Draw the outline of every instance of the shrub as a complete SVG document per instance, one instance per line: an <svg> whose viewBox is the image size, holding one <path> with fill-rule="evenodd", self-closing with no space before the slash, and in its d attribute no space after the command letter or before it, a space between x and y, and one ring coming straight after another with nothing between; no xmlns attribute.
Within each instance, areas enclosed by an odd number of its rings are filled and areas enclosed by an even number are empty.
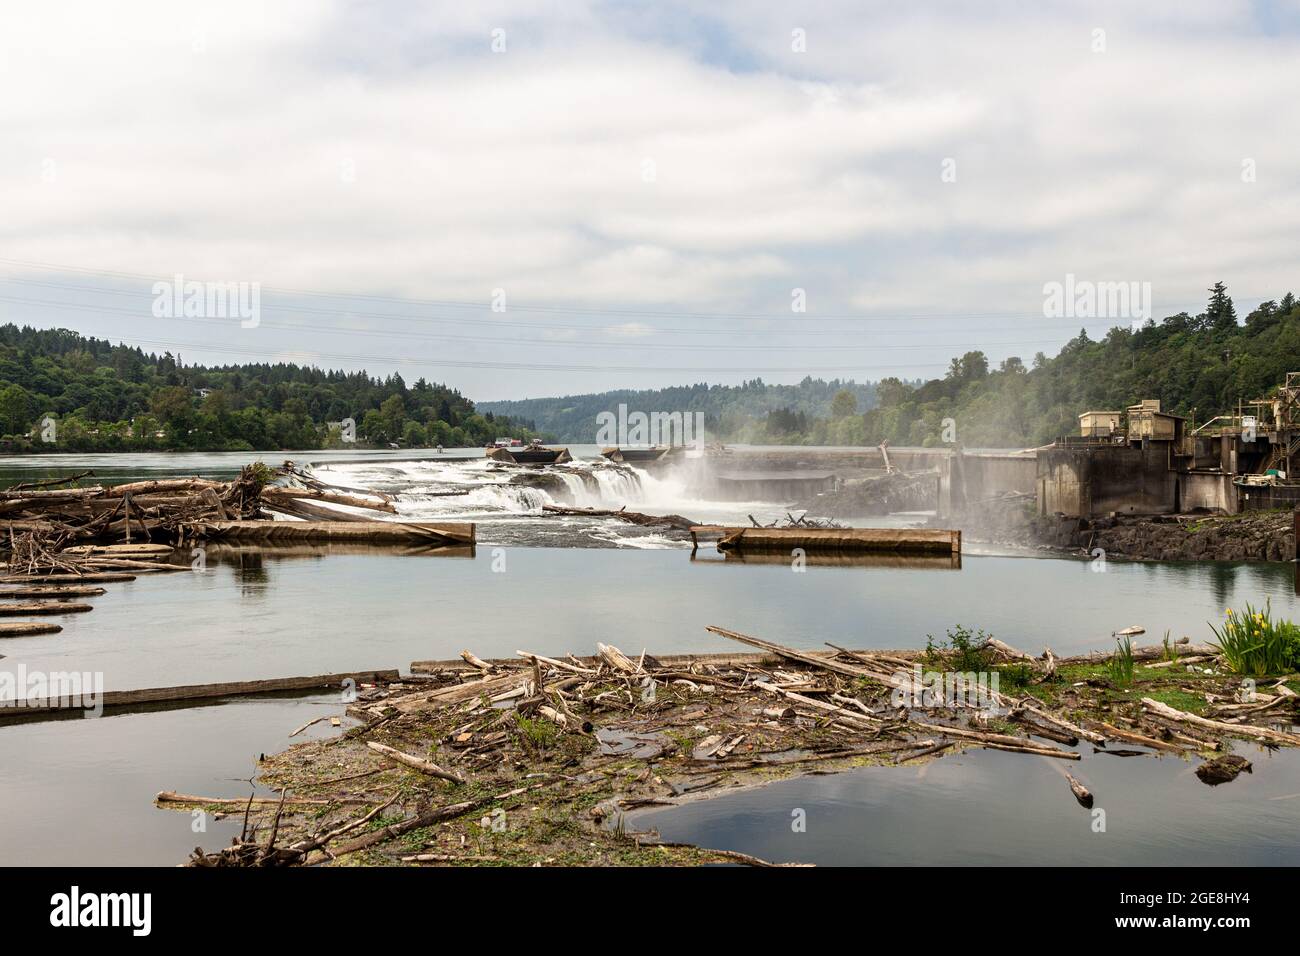
<svg viewBox="0 0 1300 956"><path fill-rule="evenodd" d="M1217 638L1216 644L1226 664L1236 673L1257 677L1279 674L1300 668L1300 627L1288 620L1274 620L1271 615L1271 602L1266 600L1265 609L1258 610L1247 603L1243 612L1235 612L1230 608L1225 611L1225 620L1221 629L1210 625Z"/></svg>

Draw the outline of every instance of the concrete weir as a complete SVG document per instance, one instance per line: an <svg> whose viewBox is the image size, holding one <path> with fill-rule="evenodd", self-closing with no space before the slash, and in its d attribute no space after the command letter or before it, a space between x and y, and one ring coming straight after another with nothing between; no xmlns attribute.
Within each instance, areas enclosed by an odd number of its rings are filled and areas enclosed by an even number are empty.
<svg viewBox="0 0 1300 956"><path fill-rule="evenodd" d="M376 521L252 521L213 521L197 522L187 528L194 537L245 541L290 542L385 542L471 545L475 543L475 524L466 522L459 523Z"/></svg>
<svg viewBox="0 0 1300 956"><path fill-rule="evenodd" d="M698 548L699 537L717 537L719 550L789 551L798 547L808 551L847 551L961 554L961 534L960 530L880 528L843 528L827 529L798 527L776 528L755 528L712 526L696 526L691 529L692 538Z"/></svg>

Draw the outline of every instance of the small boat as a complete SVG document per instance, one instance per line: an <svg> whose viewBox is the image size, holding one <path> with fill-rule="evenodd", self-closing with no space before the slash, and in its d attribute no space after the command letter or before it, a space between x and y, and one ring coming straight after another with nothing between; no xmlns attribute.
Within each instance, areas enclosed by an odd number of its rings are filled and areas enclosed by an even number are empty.
<svg viewBox="0 0 1300 956"><path fill-rule="evenodd" d="M1131 626L1114 632L1112 636L1118 637L1133 636L1145 633L1145 628L1138 626Z"/></svg>

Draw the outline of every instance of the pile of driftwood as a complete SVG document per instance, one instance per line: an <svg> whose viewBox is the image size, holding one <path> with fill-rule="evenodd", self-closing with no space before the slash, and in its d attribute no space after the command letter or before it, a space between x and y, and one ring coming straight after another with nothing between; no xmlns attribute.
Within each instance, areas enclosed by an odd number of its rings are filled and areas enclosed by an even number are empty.
<svg viewBox="0 0 1300 956"><path fill-rule="evenodd" d="M927 698L920 671L951 669L957 662L932 651L804 651L720 627L709 631L755 649L756 653L663 656L629 655L602 643L591 657L552 657L521 650L516 660L484 660L467 650L460 661L414 662L411 676L364 692L346 713L362 723L341 737L310 742L263 760L261 777L281 794L248 807L258 815L231 847L212 853L196 850L191 866L295 865L328 862L413 863L537 862L606 863L654 848L653 862L764 861L661 842L653 832L629 833L621 815L635 808L665 806L812 769L824 772L872 763L901 764L969 746L1050 758L1076 802L1088 808L1094 799L1085 782L1063 769L1083 756L1083 747L1117 756L1212 755L1231 736L1272 746L1300 746L1300 735L1265 725L1294 699L1284 688L1244 706L1219 699L1213 717L1190 714L1148 697L1120 708L1096 703L1086 683L1061 677L1060 668L1090 664L1090 658L1033 657L991 638L980 649L988 666L1021 670L1017 693L986 686L983 701ZM1208 783L1250 767L1240 757L1220 756L1201 765ZM1181 646L1169 667L1207 659L1202 646ZM165 806L205 806L205 798L161 794ZM1033 696L1028 687L1056 686L1058 697ZM1135 657L1151 661L1157 649L1138 648ZM1171 676L1171 687L1189 678Z"/></svg>
<svg viewBox="0 0 1300 956"><path fill-rule="evenodd" d="M12 548L13 536L25 532L40 535L43 548L55 551L72 542L108 539L147 541L175 537L186 522L213 515L241 518L253 517L261 507L261 492L274 474L268 469L248 466L231 482L220 482L196 477L131 482L114 486L79 484L90 472L65 478L17 485L0 492L0 519Z"/></svg>
<svg viewBox="0 0 1300 956"><path fill-rule="evenodd" d="M52 558L78 542L113 540L132 542L185 541L187 528L199 522L270 519L279 514L311 520L368 520L324 505L331 504L394 513L391 497L371 492L359 493L330 487L288 463L276 470L257 463L244 467L238 477L226 482L198 477L138 481L115 485L80 484L91 472L56 479L20 484L0 492L0 528L4 529L3 544L10 552L10 571L58 568L60 562Z"/></svg>
<svg viewBox="0 0 1300 956"><path fill-rule="evenodd" d="M776 519L766 525L761 524L752 514L748 515L753 527L770 529L777 528L845 529L847 526L828 518L809 517L806 512L797 518L787 511L785 520L783 524L780 519Z"/></svg>

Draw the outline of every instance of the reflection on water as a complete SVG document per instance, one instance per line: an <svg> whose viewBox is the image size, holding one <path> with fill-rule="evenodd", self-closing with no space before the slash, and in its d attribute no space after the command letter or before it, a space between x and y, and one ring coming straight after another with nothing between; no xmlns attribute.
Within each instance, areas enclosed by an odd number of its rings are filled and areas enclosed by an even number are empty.
<svg viewBox="0 0 1300 956"><path fill-rule="evenodd" d="M699 565L780 565L788 568L799 566L913 569L911 570L961 570L961 554L901 554L845 551L833 552L807 551L801 547L796 559L792 550L763 550L750 548L721 551L710 549L692 552L691 561Z"/></svg>
<svg viewBox="0 0 1300 956"><path fill-rule="evenodd" d="M65 618L63 633L5 639L0 652L35 669L103 671L107 690L401 667L417 659L454 658L467 646L481 656L513 657L518 648L546 654L590 653L598 640L613 640L629 652L691 653L734 650L732 644L703 630L713 623L796 646L818 648L826 641L854 648L918 648L957 624L982 629L1035 654L1050 646L1059 655L1113 647L1112 632L1136 624L1147 630L1145 639L1158 644L1165 631L1199 641L1211 637L1207 622L1221 620L1225 607L1270 599L1279 616L1300 617L1288 565L1108 564L1107 573L1092 573L1086 561L967 556L959 570L934 571L909 567L809 566L795 574L787 562L772 564L691 562L690 551L479 548L477 557L334 553L322 558L309 549L213 548L204 571L141 577L93 599L94 612Z"/></svg>
<svg viewBox="0 0 1300 956"><path fill-rule="evenodd" d="M749 853L775 862L799 861L833 865L1300 865L1300 752L1288 750L1270 754L1262 748L1244 746L1238 751L1254 763L1254 771L1215 789L1202 784L1193 774L1194 763L1175 758L1087 756L1069 770L1094 793L1092 812L1078 806L1053 759L994 751L968 751L919 766L865 768L840 774L804 777L674 808L632 813L627 820L629 830L658 829L663 838ZM791 827L799 809L807 824L802 833Z"/></svg>
<svg viewBox="0 0 1300 956"><path fill-rule="evenodd" d="M1059 654L1110 647L1116 628L1141 623L1156 642L1166 629L1201 640L1226 606L1271 597L1278 613L1297 616L1288 566L1109 564L1106 574L1091 573L1088 562L967 556L960 570L811 565L801 574L782 564L722 564L728 571L707 572L684 551L599 551L514 548L464 559L266 549L213 547L205 572L149 576L108 588L91 613L70 619L61 634L5 640L0 670L19 662L37 670L102 670L107 690L397 667L418 659L453 659L467 646L483 657L512 657L518 648L556 656L612 640L629 652L711 652L737 649L702 628L714 623L798 646L917 647L960 621L1034 652L1047 643ZM1091 836L1060 775L1032 756L990 753L947 758L923 769L878 770L778 784L769 795L748 794L678 810L664 834L776 857L837 862L922 862L958 851L971 862L1154 862L1168 860L1295 861L1295 815L1299 812L1300 773L1295 753L1252 755L1257 771L1213 792L1190 776L1190 763L1088 756L1078 770L1111 816L1109 837ZM20 862L177 862L196 843L187 816L155 810L150 799L164 788L227 796L245 795L256 753L284 749L289 731L317 714L342 712L338 701L325 696L0 727L0 858ZM789 804L810 809L804 842L788 843ZM1249 804L1238 820L1222 808Z"/></svg>
<svg viewBox="0 0 1300 956"><path fill-rule="evenodd" d="M277 752L298 741L327 735L329 728L318 724L291 741L287 734L314 717L341 712L337 693L295 698L247 698L186 709L125 714L100 718L0 725L0 806L0 865L177 865L197 844L209 849L228 844L239 832L243 818L237 813L221 821L208 817L205 832L195 832L192 812L157 809L152 800L162 790L218 797L248 797L258 754Z"/></svg>

